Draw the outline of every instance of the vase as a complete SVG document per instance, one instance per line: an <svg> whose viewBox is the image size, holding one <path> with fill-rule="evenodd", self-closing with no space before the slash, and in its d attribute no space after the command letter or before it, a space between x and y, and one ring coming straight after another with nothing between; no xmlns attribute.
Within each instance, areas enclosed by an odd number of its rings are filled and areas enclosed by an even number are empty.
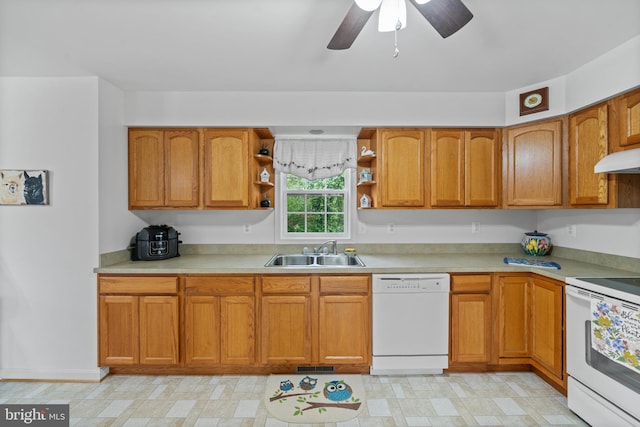
<svg viewBox="0 0 640 427"><path fill-rule="evenodd" d="M542 256L546 255L550 252L551 248L551 241L547 234L538 232L536 229L534 232L530 232L526 233L521 243L522 247L524 251L527 255L536 256Z"/></svg>

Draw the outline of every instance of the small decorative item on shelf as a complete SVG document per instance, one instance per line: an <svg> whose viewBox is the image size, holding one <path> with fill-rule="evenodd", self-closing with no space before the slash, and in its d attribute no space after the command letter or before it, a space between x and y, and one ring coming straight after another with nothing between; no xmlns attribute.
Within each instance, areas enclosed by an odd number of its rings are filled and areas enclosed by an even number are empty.
<svg viewBox="0 0 640 427"><path fill-rule="evenodd" d="M361 151L361 155L362 157L367 156L375 156L375 152L373 150L367 149L367 147L366 146L362 146Z"/></svg>
<svg viewBox="0 0 640 427"><path fill-rule="evenodd" d="M369 169L362 169L360 172L359 182L367 182L372 181L372 175Z"/></svg>
<svg viewBox="0 0 640 427"><path fill-rule="evenodd" d="M260 174L259 177L261 182L269 182L270 176L269 172L265 169L267 168L263 168L263 170Z"/></svg>
<svg viewBox="0 0 640 427"><path fill-rule="evenodd" d="M360 208L371 208L372 206L371 199L367 194L363 194L360 198L359 200Z"/></svg>
<svg viewBox="0 0 640 427"><path fill-rule="evenodd" d="M268 156L270 155L270 152L269 148L265 145L264 144L260 150L259 150L258 154Z"/></svg>
<svg viewBox="0 0 640 427"><path fill-rule="evenodd" d="M527 255L538 256L542 256L546 255L550 252L551 248L551 241L549 237L544 233L539 233L536 229L534 232L530 232L526 233L521 243L522 247L524 251Z"/></svg>
<svg viewBox="0 0 640 427"><path fill-rule="evenodd" d="M266 208L271 207L271 202L267 195L265 194L260 202L260 206Z"/></svg>

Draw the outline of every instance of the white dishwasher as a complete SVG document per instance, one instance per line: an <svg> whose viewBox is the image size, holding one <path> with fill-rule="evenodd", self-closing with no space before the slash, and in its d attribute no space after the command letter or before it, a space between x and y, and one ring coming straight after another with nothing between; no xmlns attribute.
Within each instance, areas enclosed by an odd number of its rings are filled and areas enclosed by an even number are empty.
<svg viewBox="0 0 640 427"><path fill-rule="evenodd" d="M372 365L369 372L373 375L412 374L440 374L448 366L449 304L450 276L446 273L435 273L413 274L373 274L372 279L373 302L372 311Z"/></svg>

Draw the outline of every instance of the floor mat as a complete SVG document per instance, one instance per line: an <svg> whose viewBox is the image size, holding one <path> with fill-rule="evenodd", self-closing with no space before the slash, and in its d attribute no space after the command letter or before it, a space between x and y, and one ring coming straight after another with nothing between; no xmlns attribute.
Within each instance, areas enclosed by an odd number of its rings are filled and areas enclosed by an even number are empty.
<svg viewBox="0 0 640 427"><path fill-rule="evenodd" d="M267 382L265 400L266 407L271 415L283 421L291 423L333 423L346 421L358 416L364 407L365 395L361 375L321 374L323 375L280 374L270 376Z"/></svg>

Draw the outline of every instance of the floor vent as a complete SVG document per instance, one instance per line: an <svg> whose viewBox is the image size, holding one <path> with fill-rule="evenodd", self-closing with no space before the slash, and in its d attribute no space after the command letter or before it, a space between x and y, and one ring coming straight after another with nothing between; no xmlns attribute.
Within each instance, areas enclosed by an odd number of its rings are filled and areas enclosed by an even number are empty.
<svg viewBox="0 0 640 427"><path fill-rule="evenodd" d="M300 374L309 373L335 373L335 367L333 366L298 366L296 369L296 373Z"/></svg>

